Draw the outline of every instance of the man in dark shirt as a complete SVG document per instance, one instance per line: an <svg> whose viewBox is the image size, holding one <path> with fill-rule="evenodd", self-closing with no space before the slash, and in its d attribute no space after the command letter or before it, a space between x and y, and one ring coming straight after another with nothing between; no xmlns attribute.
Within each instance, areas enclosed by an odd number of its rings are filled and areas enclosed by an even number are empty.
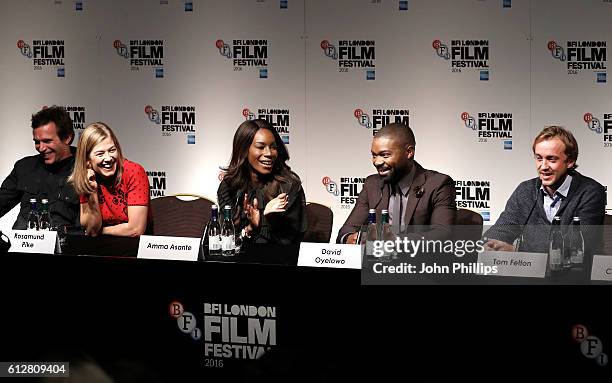
<svg viewBox="0 0 612 383"><path fill-rule="evenodd" d="M20 212L12 229L26 229L30 207L29 203L30 199L36 199L39 207L42 199L48 199L52 225L79 225L79 199L71 185L66 182L74 166L74 156L75 150L70 145L74 138L73 124L68 113L56 106L41 110L32 116L33 139L38 155L25 157L16 162L12 171L2 184L0 188L0 217L6 214L16 205L20 203Z"/></svg>

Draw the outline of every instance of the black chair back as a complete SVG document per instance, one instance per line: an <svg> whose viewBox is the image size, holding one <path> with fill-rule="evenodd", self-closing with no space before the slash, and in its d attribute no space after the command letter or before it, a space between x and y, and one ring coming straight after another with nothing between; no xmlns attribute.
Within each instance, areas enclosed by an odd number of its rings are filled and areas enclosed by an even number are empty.
<svg viewBox="0 0 612 383"><path fill-rule="evenodd" d="M333 225L333 211L328 207L318 203L311 203L306 204L306 209L308 224L308 228L302 240L305 242L329 243Z"/></svg>

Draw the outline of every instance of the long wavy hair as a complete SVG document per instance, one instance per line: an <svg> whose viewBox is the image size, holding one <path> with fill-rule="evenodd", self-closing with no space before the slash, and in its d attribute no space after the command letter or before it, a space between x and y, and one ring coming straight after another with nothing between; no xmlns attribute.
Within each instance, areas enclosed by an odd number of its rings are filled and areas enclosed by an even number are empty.
<svg viewBox="0 0 612 383"><path fill-rule="evenodd" d="M261 179L264 189L264 193L270 200L280 193L280 183L295 182L300 182L299 178L286 163L290 158L288 151L280 136L274 127L268 121L261 119L244 121L238 128L233 139L233 144L231 157L229 166L220 168L225 171L224 179L233 190L241 190L245 191L254 189L251 176L252 168L248 161L249 149L257 132L261 129L269 130L274 137L276 145L277 157L274 162L272 171L270 176ZM282 190L286 193L290 190Z"/></svg>
<svg viewBox="0 0 612 383"><path fill-rule="evenodd" d="M75 164L72 173L68 179L68 182L72 183L77 194L82 195L90 195L96 192L90 185L87 178L87 165L92 149L97 145L107 138L111 138L117 150L117 166L113 183L115 187L120 184L123 172L123 165L124 159L120 145L114 133L109 126L102 122L96 122L87 126L80 136L75 158Z"/></svg>

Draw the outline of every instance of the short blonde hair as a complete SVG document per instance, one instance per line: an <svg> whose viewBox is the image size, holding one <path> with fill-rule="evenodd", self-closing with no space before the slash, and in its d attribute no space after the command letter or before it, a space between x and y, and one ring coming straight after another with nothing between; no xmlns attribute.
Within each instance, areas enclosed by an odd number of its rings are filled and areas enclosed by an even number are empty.
<svg viewBox="0 0 612 383"><path fill-rule="evenodd" d="M552 139L557 138L564 143L565 147L565 153L568 160L573 160L574 164L573 169L577 168L578 149L578 145L576 140L572 133L568 130L562 127L558 126L548 126L543 129L536 137L533 142L532 149L535 155L535 146L540 142Z"/></svg>
<svg viewBox="0 0 612 383"><path fill-rule="evenodd" d="M90 195L96 192L90 185L87 178L87 166L92 149L104 140L110 137L115 145L118 154L114 185L119 185L123 172L123 163L124 159L120 145L114 133L109 126L102 122L95 122L86 127L80 136L77 148L74 168L67 181L72 183L77 194L82 195Z"/></svg>

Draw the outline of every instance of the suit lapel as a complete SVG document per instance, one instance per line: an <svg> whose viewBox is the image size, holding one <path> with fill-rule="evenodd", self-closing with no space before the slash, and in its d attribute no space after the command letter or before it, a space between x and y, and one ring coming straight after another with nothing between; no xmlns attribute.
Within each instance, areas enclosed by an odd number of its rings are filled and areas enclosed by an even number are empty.
<svg viewBox="0 0 612 383"><path fill-rule="evenodd" d="M406 225L410 225L415 210L420 198L416 196L414 191L419 190L423 190L426 180L425 171L418 163L414 162L415 170L414 178L412 182L411 186L408 192L409 194L408 200L406 208L404 215L404 221Z"/></svg>

